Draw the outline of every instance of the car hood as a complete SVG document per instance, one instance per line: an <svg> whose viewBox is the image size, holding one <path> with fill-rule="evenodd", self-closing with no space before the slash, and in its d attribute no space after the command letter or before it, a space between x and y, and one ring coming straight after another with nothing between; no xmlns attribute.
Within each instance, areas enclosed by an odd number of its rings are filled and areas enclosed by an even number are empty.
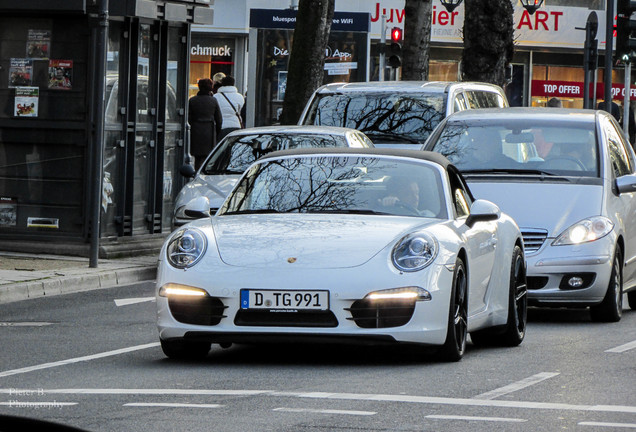
<svg viewBox="0 0 636 432"><path fill-rule="evenodd" d="M194 180L186 184L181 190L178 195L175 207L178 208L186 204L193 199L204 196L209 199L211 208L219 208L222 204L240 177L240 175L206 175L198 174Z"/></svg>
<svg viewBox="0 0 636 432"><path fill-rule="evenodd" d="M343 215L323 214L294 214L268 215L254 215L220 216L212 218L214 233L220 258L228 265L246 267L284 267L293 262L296 268L344 268L362 265L387 246L391 247L403 234L435 222L437 220L408 217Z"/></svg>
<svg viewBox="0 0 636 432"><path fill-rule="evenodd" d="M513 217L521 229L527 228L544 229L548 231L548 237L554 237L573 224L585 218L601 214L603 191L603 187L599 185L566 184L542 182L523 183L471 181L467 180L474 197L489 200L497 204L503 212Z"/></svg>

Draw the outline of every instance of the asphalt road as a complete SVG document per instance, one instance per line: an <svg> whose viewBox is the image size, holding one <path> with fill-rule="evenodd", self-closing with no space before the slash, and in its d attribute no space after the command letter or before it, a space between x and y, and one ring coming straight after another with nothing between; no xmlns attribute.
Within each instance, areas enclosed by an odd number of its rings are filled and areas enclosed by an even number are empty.
<svg viewBox="0 0 636 432"><path fill-rule="evenodd" d="M35 417L95 431L193 431L243 432L446 431L611 431L636 430L636 312L627 309L620 324L599 324L590 322L587 311L531 310L527 338L518 348L476 348L471 345L460 363L439 363L433 356L420 350L383 348L353 348L337 346L235 346L225 350L215 346L205 361L181 362L165 359L158 344L152 283L124 287L37 299L0 305L0 414Z"/></svg>

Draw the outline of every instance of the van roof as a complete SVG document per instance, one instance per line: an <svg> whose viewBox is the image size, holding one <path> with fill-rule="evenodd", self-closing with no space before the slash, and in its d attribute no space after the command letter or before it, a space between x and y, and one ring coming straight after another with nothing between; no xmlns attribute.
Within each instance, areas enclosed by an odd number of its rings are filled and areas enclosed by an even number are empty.
<svg viewBox="0 0 636 432"><path fill-rule="evenodd" d="M374 93L416 92L437 93L444 93L449 91L455 87L477 89L496 91L501 92L501 88L491 84L475 82L433 81L371 81L367 82L337 83L323 85L315 92L319 94L332 93L361 92Z"/></svg>

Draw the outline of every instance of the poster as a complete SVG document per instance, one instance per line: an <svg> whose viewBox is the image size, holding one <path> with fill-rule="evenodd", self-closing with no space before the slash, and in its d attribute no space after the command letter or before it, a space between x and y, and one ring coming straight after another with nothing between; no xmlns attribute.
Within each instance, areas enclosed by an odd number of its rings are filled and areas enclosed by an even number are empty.
<svg viewBox="0 0 636 432"><path fill-rule="evenodd" d="M48 88L51 89L69 90L72 88L73 62L72 60L55 60L49 60L48 77L49 75Z"/></svg>
<svg viewBox="0 0 636 432"><path fill-rule="evenodd" d="M17 225L17 198L0 197L0 226L4 227Z"/></svg>
<svg viewBox="0 0 636 432"><path fill-rule="evenodd" d="M278 74L278 91L277 98L276 100L280 101L284 101L287 81L287 71L279 71Z"/></svg>
<svg viewBox="0 0 636 432"><path fill-rule="evenodd" d="M38 117L38 111L39 87L16 87L15 92L14 115L17 117Z"/></svg>
<svg viewBox="0 0 636 432"><path fill-rule="evenodd" d="M33 59L49 59L51 31L47 30L37 30L29 29L28 34L26 50L26 57Z"/></svg>
<svg viewBox="0 0 636 432"><path fill-rule="evenodd" d="M9 88L13 88L21 86L28 86L32 85L33 73L33 63L32 59L18 58L10 58L9 81Z"/></svg>

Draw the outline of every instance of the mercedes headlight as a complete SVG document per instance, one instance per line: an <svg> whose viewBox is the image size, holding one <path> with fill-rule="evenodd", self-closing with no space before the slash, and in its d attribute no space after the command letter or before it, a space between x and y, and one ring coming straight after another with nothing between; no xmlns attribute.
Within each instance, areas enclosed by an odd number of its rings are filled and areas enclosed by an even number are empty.
<svg viewBox="0 0 636 432"><path fill-rule="evenodd" d="M596 216L582 220L569 227L554 240L552 244L554 246L567 245L573 245L595 241L605 236L611 232L614 226L611 220L606 217L600 216Z"/></svg>
<svg viewBox="0 0 636 432"><path fill-rule="evenodd" d="M423 232L408 235L402 238L393 249L392 254L392 260L395 267L402 271L411 272L421 270L430 264L435 258L438 252L438 244L435 238L428 234Z"/></svg>
<svg viewBox="0 0 636 432"><path fill-rule="evenodd" d="M205 253L207 245L207 241L205 236L200 230L192 228L185 228L176 232L169 241L167 248L167 258L169 263L176 268L187 268L191 267L197 263Z"/></svg>

